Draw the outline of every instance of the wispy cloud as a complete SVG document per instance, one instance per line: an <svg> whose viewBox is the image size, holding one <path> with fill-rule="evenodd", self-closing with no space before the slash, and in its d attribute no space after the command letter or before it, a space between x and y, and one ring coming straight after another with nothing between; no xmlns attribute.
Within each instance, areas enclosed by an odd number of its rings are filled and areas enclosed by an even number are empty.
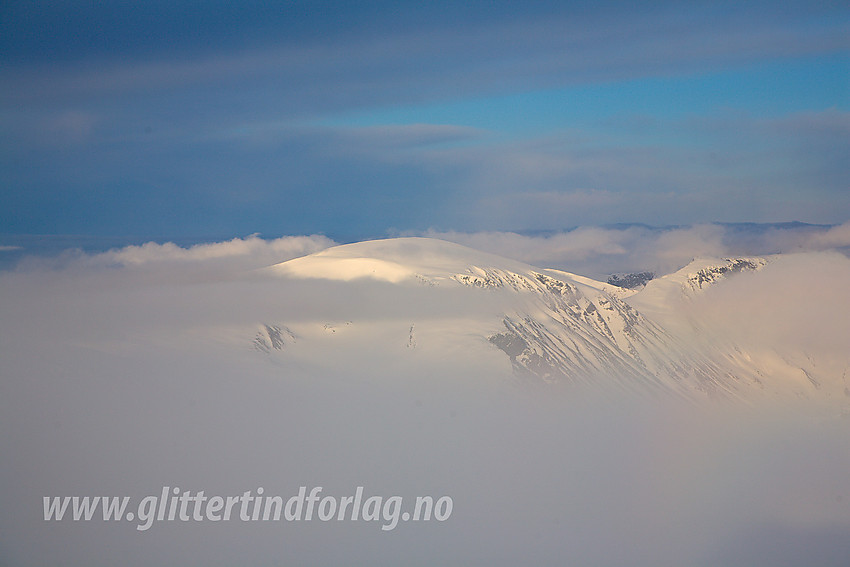
<svg viewBox="0 0 850 567"><path fill-rule="evenodd" d="M707 69L765 58L840 51L848 46L839 11L825 7L815 9L804 3L788 5L784 10L771 10L768 3L760 9L729 10L712 2L686 13L664 5L642 10L619 3L613 6L603 4L587 10L553 9L532 6L520 13L506 7L496 8L491 18L467 21L461 34L452 22L438 17L401 20L398 27L376 28L353 19L353 33L336 37L304 36L298 44L265 36L258 46L221 48L186 49L187 56L165 58L128 45L121 63L66 65L60 68L47 64L37 71L8 70L4 97L55 97L73 94L136 91L154 92L202 84L221 84L276 77L294 81L285 90L301 94L295 109L313 106L307 97L316 96L326 104L347 105L379 100L387 91L411 100L440 94L449 86L491 90L519 82L532 87L591 81L605 81ZM347 102L320 87L331 83L347 92ZM51 90L38 88L49 75L54 79Z"/></svg>

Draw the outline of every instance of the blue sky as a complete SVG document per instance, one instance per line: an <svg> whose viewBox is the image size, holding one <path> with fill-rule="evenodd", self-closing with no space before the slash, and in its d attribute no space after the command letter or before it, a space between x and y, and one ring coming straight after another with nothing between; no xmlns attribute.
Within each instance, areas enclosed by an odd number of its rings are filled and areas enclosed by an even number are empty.
<svg viewBox="0 0 850 567"><path fill-rule="evenodd" d="M185 2L105 3L9 1L0 8L0 235L67 234L106 237L172 238L323 233L343 241L410 231L555 230L618 223L662 225L742 221L840 223L850 218L850 11L843 2L710 2L633 4L621 2Z"/></svg>

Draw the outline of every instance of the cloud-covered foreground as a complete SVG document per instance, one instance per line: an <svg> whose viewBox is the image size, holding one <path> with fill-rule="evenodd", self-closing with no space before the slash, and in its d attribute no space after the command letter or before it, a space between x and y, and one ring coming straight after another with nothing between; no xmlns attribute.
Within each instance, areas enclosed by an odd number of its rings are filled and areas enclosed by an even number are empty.
<svg viewBox="0 0 850 567"><path fill-rule="evenodd" d="M340 281L281 278L255 268L329 245L323 238L265 243L255 238L185 249L153 244L80 257L58 270L30 264L0 274L0 450L1 554L10 564L123 565L339 564L480 565L660 565L841 566L850 558L847 470L850 466L850 433L846 418L806 399L785 405L708 406L606 397L566 389L517 387L503 352L458 330L434 347L426 334L411 348L412 320L424 334L430 321L478 321L494 315L500 292L361 279ZM325 494L350 495L358 485L382 496L451 495L455 509L447 522L405 523L388 532L374 522L158 522L142 533L133 522L44 522L42 496L158 494L163 486L235 496L262 486L267 494L294 495L301 486L322 486ZM850 260L839 253L796 254L717 288L711 310L707 294L690 304L690 314L728 325L739 336L759 335L759 344L815 352L840 350L849 335L837 314L847 313ZM542 260L575 258L592 266L593 254L623 257L642 249L642 259L677 261L687 242L707 242L690 256L733 248L720 226L674 231L584 229L549 239L526 240L513 234L488 245L507 257L538 241ZM253 348L251 341L260 323L281 320L300 332L297 342L270 356ZM820 230L797 241L811 249L844 243L840 229Z"/></svg>

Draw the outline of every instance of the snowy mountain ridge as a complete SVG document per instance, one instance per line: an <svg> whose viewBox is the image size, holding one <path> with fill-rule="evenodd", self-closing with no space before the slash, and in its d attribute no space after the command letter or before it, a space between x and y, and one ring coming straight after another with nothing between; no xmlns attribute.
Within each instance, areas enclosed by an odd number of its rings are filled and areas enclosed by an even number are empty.
<svg viewBox="0 0 850 567"><path fill-rule="evenodd" d="M358 280L362 285L393 284L404 298L397 317L405 317L405 305L414 305L432 289L467 289L487 297L496 305L485 318L443 317L397 321L349 321L345 324L367 348L379 350L404 345L409 352L441 344L439 348L481 353L483 344L500 353L519 381L581 385L614 390L702 398L741 398L753 390L763 390L768 377L738 345L703 339L697 334L680 333L675 320L676 301L686 300L743 272L757 272L769 263L763 258L700 259L676 272L648 282L644 289L626 289L563 271L539 268L441 240L422 238L399 238L343 245L267 268L274 277L336 281L344 285ZM322 333L288 323L265 323L254 338L254 347L266 353L281 352L303 335L321 341ZM817 389L821 384L802 368L808 385ZM321 325L327 336L329 322Z"/></svg>
<svg viewBox="0 0 850 567"><path fill-rule="evenodd" d="M702 290L723 280L732 275L743 272L760 270L767 265L767 260L763 258L724 258L719 262L712 260L696 260L680 271L686 273L685 285L695 292Z"/></svg>

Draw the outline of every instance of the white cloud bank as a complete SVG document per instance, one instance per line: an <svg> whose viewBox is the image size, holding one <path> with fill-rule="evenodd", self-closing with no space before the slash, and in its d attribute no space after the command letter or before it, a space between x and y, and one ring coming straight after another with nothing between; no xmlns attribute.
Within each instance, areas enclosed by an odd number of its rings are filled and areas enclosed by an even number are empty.
<svg viewBox="0 0 850 567"><path fill-rule="evenodd" d="M94 270L115 267L140 269L148 273L155 271L162 272L181 273L201 270L225 272L232 272L258 268L317 252L336 244L333 240L322 235L300 236L288 236L267 240L254 235L243 238L235 238L228 241L205 243L182 247L172 242L159 243L153 242L116 248L103 252L86 253L79 249L70 249L57 256L49 257L26 256L17 266L18 271L65 269L80 270Z"/></svg>
<svg viewBox="0 0 850 567"><path fill-rule="evenodd" d="M805 225L733 225L709 224L663 229L640 226L628 226L620 228L581 227L571 231L537 236L505 232L477 232L471 233L431 230L421 234L451 241L481 250L520 260L541 267L551 267L601 279L613 273L640 271L653 271L660 275L677 270L696 258L705 257L749 256L793 252L834 250L850 251L850 221L833 227Z"/></svg>
<svg viewBox="0 0 850 567"><path fill-rule="evenodd" d="M277 262L316 252L335 244L332 240L322 236L290 236L267 241L254 235L245 238L235 238L225 242L198 244L184 249L170 242L159 244L151 242L138 246L130 246L91 256L92 263L116 263L127 266L152 263L186 261L195 262L225 259L239 259L249 257L253 263L262 263L266 261Z"/></svg>

